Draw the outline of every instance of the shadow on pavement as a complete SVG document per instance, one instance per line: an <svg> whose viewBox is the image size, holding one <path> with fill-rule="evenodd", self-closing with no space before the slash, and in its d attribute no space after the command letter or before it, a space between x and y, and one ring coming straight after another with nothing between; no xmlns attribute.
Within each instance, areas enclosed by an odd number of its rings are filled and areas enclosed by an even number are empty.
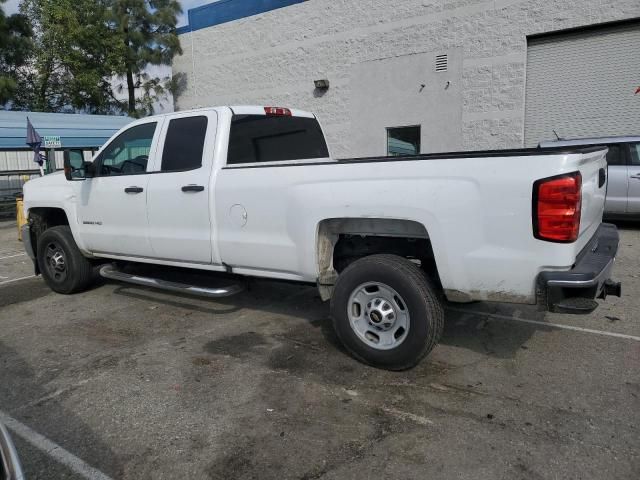
<svg viewBox="0 0 640 480"><path fill-rule="evenodd" d="M329 304L321 302L315 287L284 282L262 280L253 280L250 289L238 295L211 300L187 295L163 292L143 287L126 285L116 288L115 294L146 301L151 301L174 307L189 309L207 314L221 314L238 312L244 309L253 309L273 315L288 315L297 317L320 329L326 341L341 352L346 353L334 332L329 315ZM478 313L461 313L447 309L444 333L440 343L470 350L479 353L502 358L513 358L533 334L537 330L546 328L539 326L490 320ZM450 304L454 308L507 315L524 310L526 318L544 321L544 313L538 312L528 306L517 306L477 303L470 306Z"/></svg>
<svg viewBox="0 0 640 480"><path fill-rule="evenodd" d="M544 321L545 312L538 312L528 306L518 306L502 304L488 304L479 302L469 305L460 305L448 303L445 309L446 318L444 332L440 343L463 348L479 353L505 359L514 358L536 331L541 330L547 330L547 327L492 319L483 314L497 314L508 317L518 314L527 319L539 321Z"/></svg>
<svg viewBox="0 0 640 480"><path fill-rule="evenodd" d="M626 230L635 231L640 230L640 218L637 220L629 220L607 219L605 217L604 221L616 225L619 230Z"/></svg>

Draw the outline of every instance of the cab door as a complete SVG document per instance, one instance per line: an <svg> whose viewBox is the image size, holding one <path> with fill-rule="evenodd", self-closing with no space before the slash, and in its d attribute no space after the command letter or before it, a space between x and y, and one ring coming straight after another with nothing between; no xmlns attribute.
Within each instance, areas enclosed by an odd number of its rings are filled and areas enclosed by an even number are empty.
<svg viewBox="0 0 640 480"><path fill-rule="evenodd" d="M147 186L150 175L148 170L152 163L161 128L161 121L140 121L123 131L103 148L93 162L93 177L73 183L77 206L77 221L85 249L96 254L106 254L118 256L150 256L151 247L147 237Z"/></svg>
<svg viewBox="0 0 640 480"><path fill-rule="evenodd" d="M201 264L212 264L214 258L212 240L211 202L213 197L211 191L214 148L217 126L217 115L214 110L200 113L175 114L166 118L161 138L161 145L153 173L149 178L147 203L148 234L154 257L158 259Z"/></svg>

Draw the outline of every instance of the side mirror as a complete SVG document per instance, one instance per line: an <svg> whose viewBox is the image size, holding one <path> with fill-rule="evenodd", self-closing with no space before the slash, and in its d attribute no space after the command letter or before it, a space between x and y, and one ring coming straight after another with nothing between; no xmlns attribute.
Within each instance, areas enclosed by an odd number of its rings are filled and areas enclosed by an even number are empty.
<svg viewBox="0 0 640 480"><path fill-rule="evenodd" d="M64 150L64 171L66 179L70 181L79 180L83 180L87 178L87 167L82 150Z"/></svg>
<svg viewBox="0 0 640 480"><path fill-rule="evenodd" d="M4 426L0 423L0 478L10 480L24 480L24 476L21 465L14 446L8 432Z"/></svg>

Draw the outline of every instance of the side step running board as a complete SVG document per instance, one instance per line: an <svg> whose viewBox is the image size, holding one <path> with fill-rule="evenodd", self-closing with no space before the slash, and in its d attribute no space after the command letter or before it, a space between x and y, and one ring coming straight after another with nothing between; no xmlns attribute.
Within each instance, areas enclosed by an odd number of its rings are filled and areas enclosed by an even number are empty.
<svg viewBox="0 0 640 480"><path fill-rule="evenodd" d="M228 297L239 293L244 290L244 285L236 283L223 288L204 287L173 282L155 278L141 276L127 273L117 270L113 265L109 264L100 268L100 275L105 278L118 281L170 291L186 294L212 298Z"/></svg>

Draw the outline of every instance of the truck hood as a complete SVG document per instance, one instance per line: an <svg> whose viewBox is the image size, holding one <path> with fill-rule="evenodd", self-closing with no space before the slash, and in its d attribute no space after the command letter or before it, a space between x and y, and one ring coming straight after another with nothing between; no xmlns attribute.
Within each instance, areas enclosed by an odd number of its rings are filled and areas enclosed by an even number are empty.
<svg viewBox="0 0 640 480"><path fill-rule="evenodd" d="M46 175L42 177L37 177L30 180L26 182L24 186L25 192L31 188L37 188L54 184L57 185L61 185L67 181L63 171L56 171L56 172Z"/></svg>
<svg viewBox="0 0 640 480"><path fill-rule="evenodd" d="M71 182L67 181L64 172L60 171L27 181L23 187L25 209L31 208L35 206L52 206L56 204L60 205L64 199L73 194L71 186Z"/></svg>

